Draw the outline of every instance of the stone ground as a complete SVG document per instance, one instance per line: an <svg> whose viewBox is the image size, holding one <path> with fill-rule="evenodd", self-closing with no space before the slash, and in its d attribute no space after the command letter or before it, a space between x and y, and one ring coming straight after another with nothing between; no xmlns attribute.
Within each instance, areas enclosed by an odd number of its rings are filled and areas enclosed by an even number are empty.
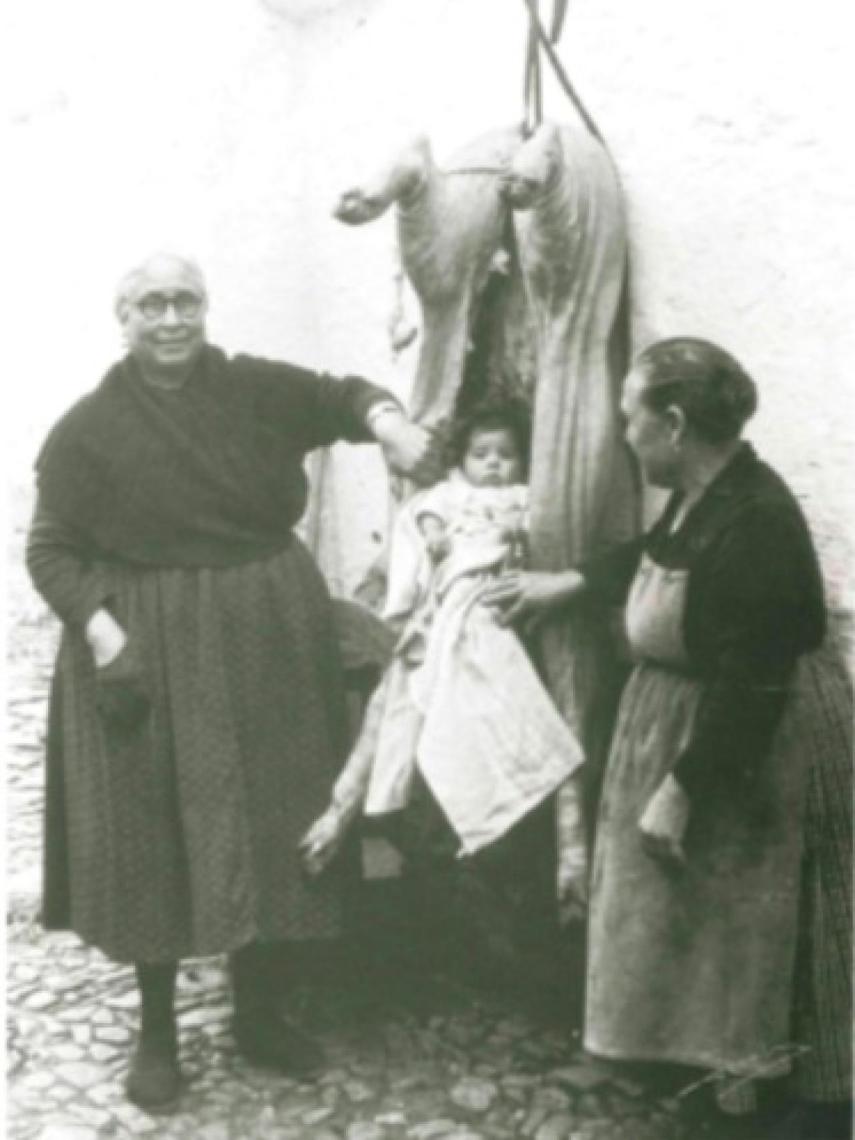
<svg viewBox="0 0 855 1140"><path fill-rule="evenodd" d="M324 1043L329 1063L318 1080L305 1084L250 1067L235 1056L229 1026L230 1010L222 959L185 962L179 980L179 1025L186 1087L178 1111L170 1117L150 1117L129 1104L123 1096L123 1075L135 1028L137 999L130 968L110 963L69 934L45 934L37 923L46 691L57 629L27 586L20 568L20 527L13 543L10 591L8 698L8 1114L6 1135L12 1140L81 1140L142 1136L204 1140L493 1140L523 1138L534 1140L679 1140L706 1134L699 1121L687 1131L674 1112L674 1100L656 1100L634 1079L602 1068L580 1054L572 1012L551 1018L517 992L431 969L429 954L396 954L402 935L393 882L377 882L367 891L363 919L368 948L349 972L339 966L300 977L289 1012Z"/></svg>

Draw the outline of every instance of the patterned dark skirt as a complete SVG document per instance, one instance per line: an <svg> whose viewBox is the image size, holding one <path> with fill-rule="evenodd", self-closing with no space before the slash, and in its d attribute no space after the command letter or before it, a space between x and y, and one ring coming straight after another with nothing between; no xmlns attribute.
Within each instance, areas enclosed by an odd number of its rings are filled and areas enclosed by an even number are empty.
<svg viewBox="0 0 855 1140"><path fill-rule="evenodd" d="M128 642L115 662L97 672L81 635L66 630L60 649L52 694L49 735L44 922L48 928L70 928L117 961L160 960L224 952L252 940L302 940L336 937L341 921L341 874L309 882L302 874L296 848L300 837L324 807L347 748L347 729L341 664L326 585L306 549L295 539L284 551L264 561L223 569L107 569L113 591L112 610L128 632ZM145 704L141 716L115 705L115 696L129 690Z"/></svg>

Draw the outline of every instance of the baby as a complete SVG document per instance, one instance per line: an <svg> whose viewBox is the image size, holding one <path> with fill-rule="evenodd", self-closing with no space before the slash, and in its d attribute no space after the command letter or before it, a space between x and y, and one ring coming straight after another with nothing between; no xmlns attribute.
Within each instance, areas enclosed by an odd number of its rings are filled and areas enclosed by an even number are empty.
<svg viewBox="0 0 855 1140"><path fill-rule="evenodd" d="M334 789L330 805L300 843L308 871L318 873L331 860L361 807L370 816L405 810L417 769L460 842L460 854L470 855L496 840L575 773L583 758L578 741L555 709L515 632L499 625L492 610L480 603L484 590L498 574L525 561L529 491L523 482L528 462L528 415L515 401L483 404L455 425L449 452L455 465L446 480L415 496L400 510L392 540L385 616L399 635L393 659L368 706L362 732ZM584 874L584 838L579 807L571 857L578 865L580 882Z"/></svg>
<svg viewBox="0 0 855 1140"><path fill-rule="evenodd" d="M512 404L506 412L482 410L458 427L457 438L451 442L452 452L463 450L460 466L450 479L421 496L413 513L431 559L437 563L451 553L456 539L465 542L481 537L508 543L510 560L517 565L522 563L527 523L528 491L522 480L524 457L523 443L512 424ZM492 495L488 488L502 488Z"/></svg>

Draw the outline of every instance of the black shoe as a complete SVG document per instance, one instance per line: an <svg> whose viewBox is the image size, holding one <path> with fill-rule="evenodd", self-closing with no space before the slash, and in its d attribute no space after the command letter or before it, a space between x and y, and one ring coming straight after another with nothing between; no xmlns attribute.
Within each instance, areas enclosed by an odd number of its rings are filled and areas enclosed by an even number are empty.
<svg viewBox="0 0 855 1140"><path fill-rule="evenodd" d="M295 1027L277 1015L266 1012L251 1018L244 1015L236 1016L234 1024L234 1034L238 1050L251 1064L275 1069L289 1076L306 1078L317 1074L325 1065L325 1055L320 1046Z"/></svg>
<svg viewBox="0 0 855 1140"><path fill-rule="evenodd" d="M127 1098L141 1108L151 1113L168 1112L174 1108L179 1097L181 1084L176 1038L173 1032L141 1034L132 1058L125 1085Z"/></svg>

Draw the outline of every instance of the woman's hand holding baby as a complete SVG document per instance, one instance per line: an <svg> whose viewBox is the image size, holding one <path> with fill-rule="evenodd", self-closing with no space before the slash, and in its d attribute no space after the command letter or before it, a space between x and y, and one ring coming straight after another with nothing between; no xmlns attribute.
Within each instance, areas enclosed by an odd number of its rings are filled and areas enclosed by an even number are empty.
<svg viewBox="0 0 855 1140"><path fill-rule="evenodd" d="M498 610L497 618L499 624L507 626L521 619L539 619L556 607L569 601L584 590L586 580L578 571L569 570L561 572L515 571L504 574L492 585L485 590L482 599L483 603Z"/></svg>

